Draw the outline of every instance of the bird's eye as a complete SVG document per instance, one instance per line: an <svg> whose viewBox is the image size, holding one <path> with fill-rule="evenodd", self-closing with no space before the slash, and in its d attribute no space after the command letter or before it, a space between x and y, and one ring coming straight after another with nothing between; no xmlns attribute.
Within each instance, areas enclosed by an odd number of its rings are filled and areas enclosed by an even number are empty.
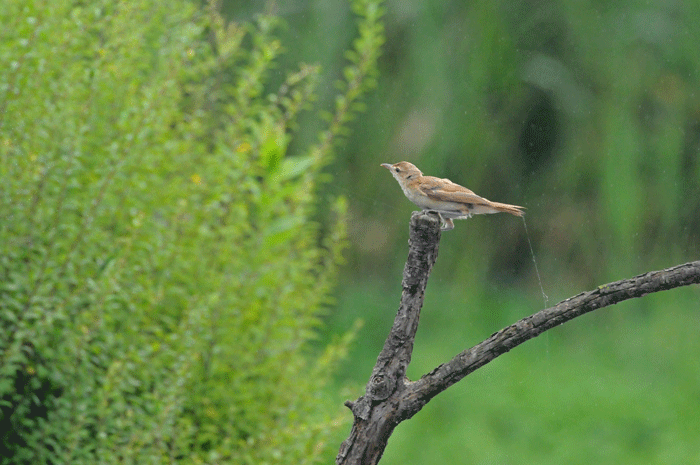
<svg viewBox="0 0 700 465"><path fill-rule="evenodd" d="M395 169L396 172L400 172L400 170L398 167L396 168Z"/></svg>

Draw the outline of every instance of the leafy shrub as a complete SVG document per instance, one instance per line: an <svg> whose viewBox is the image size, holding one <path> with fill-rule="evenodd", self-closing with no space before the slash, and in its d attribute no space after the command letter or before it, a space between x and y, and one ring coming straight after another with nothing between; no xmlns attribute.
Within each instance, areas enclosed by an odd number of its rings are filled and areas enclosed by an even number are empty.
<svg viewBox="0 0 700 465"><path fill-rule="evenodd" d="M337 410L321 394L335 360L343 355L351 334L312 357L305 343L313 338L334 280L344 243L344 198L333 199L328 223L313 222L317 187L338 137L345 132L360 97L372 84L382 32L377 1L358 0L352 5L359 16L360 36L354 43L335 108L317 142L290 154L288 149L299 113L310 105L319 74L318 66L303 65L288 74L278 89L271 89L270 71L282 48L274 33L279 20L263 15L253 24L225 24L212 4L202 11L189 2L166 3L143 0L125 3L21 2L12 0L3 5L0 60L6 72L0 77L0 371L0 463L221 463L312 463L324 455Z"/></svg>

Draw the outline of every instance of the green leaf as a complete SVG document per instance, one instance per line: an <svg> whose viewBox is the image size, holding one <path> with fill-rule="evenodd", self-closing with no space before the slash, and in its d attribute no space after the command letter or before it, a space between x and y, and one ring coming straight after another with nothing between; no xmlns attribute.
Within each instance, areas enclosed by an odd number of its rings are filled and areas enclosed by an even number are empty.
<svg viewBox="0 0 700 465"><path fill-rule="evenodd" d="M286 181L297 177L309 171L314 165L315 161L312 156L297 156L295 157L288 157L282 162L282 166L277 175L277 179L280 181Z"/></svg>

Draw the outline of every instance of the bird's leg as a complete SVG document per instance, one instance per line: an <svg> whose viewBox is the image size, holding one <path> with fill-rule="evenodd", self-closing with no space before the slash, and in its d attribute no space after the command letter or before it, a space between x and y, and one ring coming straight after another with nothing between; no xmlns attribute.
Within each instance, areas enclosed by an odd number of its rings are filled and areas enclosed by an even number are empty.
<svg viewBox="0 0 700 465"><path fill-rule="evenodd" d="M442 231L446 231L454 229L454 224L452 219L450 218L444 218L444 222L442 227L441 228Z"/></svg>
<svg viewBox="0 0 700 465"><path fill-rule="evenodd" d="M451 218L445 218L439 211L433 210L422 210L426 212L436 213L438 216L441 222L441 231L445 231L454 229L454 224Z"/></svg>
<svg viewBox="0 0 700 465"><path fill-rule="evenodd" d="M441 231L446 231L454 229L454 224L451 218L447 218L442 215L439 211L435 211L433 212L437 213L441 221Z"/></svg>

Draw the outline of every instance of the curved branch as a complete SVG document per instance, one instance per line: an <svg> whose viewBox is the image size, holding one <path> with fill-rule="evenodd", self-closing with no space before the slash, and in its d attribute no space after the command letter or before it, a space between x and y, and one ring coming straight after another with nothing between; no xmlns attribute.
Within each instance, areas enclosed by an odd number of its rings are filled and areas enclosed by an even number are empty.
<svg viewBox="0 0 700 465"><path fill-rule="evenodd" d="M433 397L477 369L522 343L533 338L554 327L562 324L586 313L615 304L622 301L643 296L652 293L688 285L700 283L700 261L695 261L662 270L649 272L640 275L601 286L594 290L579 294L525 318L495 333L486 340L454 357L451 361L439 366L416 382L409 385L406 399L410 405L410 400L417 401L418 410Z"/></svg>

